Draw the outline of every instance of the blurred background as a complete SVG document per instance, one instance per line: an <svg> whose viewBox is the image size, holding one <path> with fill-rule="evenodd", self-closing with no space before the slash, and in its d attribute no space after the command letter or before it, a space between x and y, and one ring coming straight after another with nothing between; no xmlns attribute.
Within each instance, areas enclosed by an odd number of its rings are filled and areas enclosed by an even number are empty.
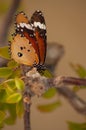
<svg viewBox="0 0 86 130"><path fill-rule="evenodd" d="M86 54L86 0L30 0L22 0L20 5L18 9L18 11L19 11L23 10L27 15L29 19L35 10L41 10L43 13L45 17L47 28L47 39L48 43L56 43L60 44L65 47L64 48L65 52L64 55L59 62L59 63L55 70L55 75L56 75L77 76L70 66L70 62L77 64L77 63L83 65L86 69L86 62L85 58ZM32 100L31 113L31 124L32 130L53 130L67 130L68 128L66 122L69 121L80 122L84 122L85 120L83 116L76 112L64 98L58 96L51 100L45 100L41 98L35 97L34 96ZM62 102L62 106L58 108L54 111L50 113L42 113L37 110L36 106L41 103L52 102L52 101L58 99L56 98L61 98ZM0 16L0 32L1 34L4 25L4 21L8 11L11 6L12 2L12 0L0 0L0 9L1 7ZM11 130L19 129L23 130L23 120L19 118L14 126L7 126L3 129L6 130ZM86 99L86 91L84 90L79 91L78 93L81 98ZM8 37L10 37L10 34L14 32L13 31L14 29L12 24Z"/></svg>

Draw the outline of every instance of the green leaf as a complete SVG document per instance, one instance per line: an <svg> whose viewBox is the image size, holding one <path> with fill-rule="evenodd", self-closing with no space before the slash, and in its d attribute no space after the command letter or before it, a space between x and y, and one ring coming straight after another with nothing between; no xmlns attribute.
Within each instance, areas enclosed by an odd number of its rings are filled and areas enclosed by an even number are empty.
<svg viewBox="0 0 86 130"><path fill-rule="evenodd" d="M14 92L12 91L16 89L15 82L15 80L13 79L9 79L5 81L0 84L0 89L2 89L6 90L6 89L10 92ZM10 94L10 93L9 92L9 94Z"/></svg>
<svg viewBox="0 0 86 130"><path fill-rule="evenodd" d="M86 89L86 86L79 86L81 87L77 86L74 86L73 89L74 92L77 92L82 89Z"/></svg>
<svg viewBox="0 0 86 130"><path fill-rule="evenodd" d="M13 125L15 122L17 118L16 111L16 104L7 104L7 106L5 108L7 109L9 116L5 119L5 123L8 125Z"/></svg>
<svg viewBox="0 0 86 130"><path fill-rule="evenodd" d="M57 94L57 92L55 88L51 88L43 94L43 97L48 99L51 98Z"/></svg>
<svg viewBox="0 0 86 130"><path fill-rule="evenodd" d="M48 91L43 94L43 97L46 98L53 98L51 97L55 96L56 92L57 93L55 88L50 88ZM40 74L48 78L52 78L53 76L49 70L45 69L46 70L42 70L41 69Z"/></svg>
<svg viewBox="0 0 86 130"><path fill-rule="evenodd" d="M86 130L86 123L80 123L68 122L68 124L69 130Z"/></svg>
<svg viewBox="0 0 86 130"><path fill-rule="evenodd" d="M7 107L6 107L9 113L9 116L13 117L11 118L16 118L16 104L7 104Z"/></svg>
<svg viewBox="0 0 86 130"><path fill-rule="evenodd" d="M74 92L76 92L80 90L80 87L76 86L74 86L73 89ZM82 87L81 86L81 88L82 88Z"/></svg>
<svg viewBox="0 0 86 130"><path fill-rule="evenodd" d="M5 86L5 90L7 94L8 95L9 95L15 92L13 90L12 88L7 85L9 84L5 84L6 88Z"/></svg>
<svg viewBox="0 0 86 130"><path fill-rule="evenodd" d="M0 125L2 123L5 118L5 114L6 116L5 112L4 112L0 110Z"/></svg>
<svg viewBox="0 0 86 130"><path fill-rule="evenodd" d="M22 116L24 112L23 101L21 99L16 105L16 112L18 116L18 117L22 117Z"/></svg>
<svg viewBox="0 0 86 130"><path fill-rule="evenodd" d="M15 79L9 79L7 80L1 84L6 84L13 90L17 89L16 88L15 83Z"/></svg>
<svg viewBox="0 0 86 130"><path fill-rule="evenodd" d="M2 103L6 103L7 97L7 92L6 94L5 90L1 90L0 93L0 100L1 98L0 102Z"/></svg>
<svg viewBox="0 0 86 130"><path fill-rule="evenodd" d="M7 117L5 120L5 122L7 125L11 125L15 124L16 119L11 117Z"/></svg>
<svg viewBox="0 0 86 130"><path fill-rule="evenodd" d="M0 67L0 78L7 78L12 74L12 70L10 68L6 67L2 67L1 69Z"/></svg>
<svg viewBox="0 0 86 130"><path fill-rule="evenodd" d="M61 102L59 101L54 102L49 104L44 105L40 105L37 107L39 111L40 110L42 112L50 112L54 111L57 107L61 106Z"/></svg>
<svg viewBox="0 0 86 130"><path fill-rule="evenodd" d="M15 84L18 90L22 90L20 91L24 90L24 85L25 87L23 80L19 79L20 78L15 78Z"/></svg>
<svg viewBox="0 0 86 130"><path fill-rule="evenodd" d="M17 103L22 99L22 95L18 93L15 93L13 94L8 97L7 98L6 102L9 103Z"/></svg>
<svg viewBox="0 0 86 130"><path fill-rule="evenodd" d="M6 109L6 103L1 103L0 101L0 109L1 111L5 111Z"/></svg>
<svg viewBox="0 0 86 130"><path fill-rule="evenodd" d="M19 64L13 60L12 60L8 62L7 66L10 68L14 68L18 67Z"/></svg>
<svg viewBox="0 0 86 130"><path fill-rule="evenodd" d="M79 77L84 78L86 77L86 70L82 65L76 64L77 65L70 63L72 64L70 64L73 69L77 74Z"/></svg>
<svg viewBox="0 0 86 130"><path fill-rule="evenodd" d="M46 70L39 70L39 73L44 76L50 78L54 77L53 76L49 70L45 69Z"/></svg>
<svg viewBox="0 0 86 130"><path fill-rule="evenodd" d="M14 70L16 71L13 71L12 75L10 77L11 79L17 77L21 77L21 69L19 68L17 69Z"/></svg>
<svg viewBox="0 0 86 130"><path fill-rule="evenodd" d="M9 51L9 47L7 46L3 47L1 47L0 50L0 55L1 57L6 59L10 59Z"/></svg>

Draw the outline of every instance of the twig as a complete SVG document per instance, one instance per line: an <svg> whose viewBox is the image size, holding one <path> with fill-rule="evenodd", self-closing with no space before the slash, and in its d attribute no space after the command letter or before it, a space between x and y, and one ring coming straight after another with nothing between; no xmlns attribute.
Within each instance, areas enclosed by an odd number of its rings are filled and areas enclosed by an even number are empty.
<svg viewBox="0 0 86 130"><path fill-rule="evenodd" d="M26 109L24 112L24 130L31 130L30 121L30 105L28 105L28 112Z"/></svg>
<svg viewBox="0 0 86 130"><path fill-rule="evenodd" d="M30 123L30 111L24 111L24 130L31 130Z"/></svg>
<svg viewBox="0 0 86 130"><path fill-rule="evenodd" d="M55 78L56 83L63 83L69 85L75 85L82 86L86 86L86 79L78 78L72 77L60 76Z"/></svg>
<svg viewBox="0 0 86 130"><path fill-rule="evenodd" d="M30 120L30 112L31 100L30 101L31 98L29 94L31 94L27 92L29 91L26 91L26 88L23 96L24 110L24 130L31 130L31 126L29 125L31 125Z"/></svg>
<svg viewBox="0 0 86 130"><path fill-rule="evenodd" d="M11 26L14 14L19 6L19 5L21 1L22 0L13 0L11 7L12 8L10 8L5 20L4 21L2 28L0 32L0 46L4 46L7 45L7 35L9 31L10 26ZM3 66L5 66L7 62L5 59L1 58L0 59L0 67Z"/></svg>
<svg viewBox="0 0 86 130"><path fill-rule="evenodd" d="M12 22L14 14L19 6L19 5L21 1L22 0L13 0L11 7L9 10L8 14L4 22L0 36L0 43L2 46L6 45L6 41L7 35L9 31L9 28Z"/></svg>
<svg viewBox="0 0 86 130"><path fill-rule="evenodd" d="M66 98L75 110L80 113L84 115L86 115L86 102L84 101L80 98L72 91L66 87L65 86L63 87L57 88L57 91Z"/></svg>

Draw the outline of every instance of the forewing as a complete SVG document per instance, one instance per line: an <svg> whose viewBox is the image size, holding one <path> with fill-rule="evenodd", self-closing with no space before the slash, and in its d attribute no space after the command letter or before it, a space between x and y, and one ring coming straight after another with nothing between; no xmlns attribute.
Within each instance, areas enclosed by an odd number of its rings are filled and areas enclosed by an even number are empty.
<svg viewBox="0 0 86 130"><path fill-rule="evenodd" d="M43 15L41 11L37 10L39 11L35 11L31 18L30 23L35 30L34 33L35 31L35 35L37 40L39 51L39 56L40 64L44 64L46 55L46 29L45 20Z"/></svg>
<svg viewBox="0 0 86 130"><path fill-rule="evenodd" d="M21 34L21 36L25 36L30 42L31 46L32 45L36 52L39 58L39 51L38 46L35 35L34 30L34 29L30 23L25 13L23 12L21 12L17 14L15 19L16 23L15 21L16 28L16 32L17 34Z"/></svg>

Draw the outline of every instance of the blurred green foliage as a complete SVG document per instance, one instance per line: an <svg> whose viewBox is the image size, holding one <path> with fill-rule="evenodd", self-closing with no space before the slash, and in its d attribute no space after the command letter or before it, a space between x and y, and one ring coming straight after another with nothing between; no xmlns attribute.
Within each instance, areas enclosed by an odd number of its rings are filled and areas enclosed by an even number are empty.
<svg viewBox="0 0 86 130"><path fill-rule="evenodd" d="M73 70L77 75L78 76L81 78L86 78L86 70L83 66L79 64L75 64L71 63L70 65ZM85 89L86 87L86 86L81 86L77 87L79 86L74 86L73 89L74 92L76 92L80 90L81 89Z"/></svg>
<svg viewBox="0 0 86 130"><path fill-rule="evenodd" d="M10 59L10 56L8 52L9 52L9 47L7 46L3 47L1 47L0 50L0 57L7 59Z"/></svg>
<svg viewBox="0 0 86 130"><path fill-rule="evenodd" d="M42 112L50 112L54 111L57 107L61 106L61 102L59 101L53 101L53 103L46 104L42 105L44 104L38 106L38 110Z"/></svg>
<svg viewBox="0 0 86 130"><path fill-rule="evenodd" d="M86 130L86 123L80 123L68 122L68 126L69 130Z"/></svg>
<svg viewBox="0 0 86 130"><path fill-rule="evenodd" d="M4 59L9 59L9 62L7 63L7 67L1 67L0 70L0 80L1 78L0 87L0 129L4 127L3 126L6 124L9 125L13 125L15 122L17 117L21 117L23 114L24 108L23 110L22 94L22 93L24 89L24 83L22 79L21 81L21 71L19 67L18 69L18 64L14 61L10 59L10 56L8 52L8 48L7 46L5 47L0 48L0 56L6 58Z"/></svg>
<svg viewBox="0 0 86 130"><path fill-rule="evenodd" d="M76 74L81 78L85 78L86 76L86 70L83 66L79 64L75 64L71 63L70 65L73 70L73 72L74 70Z"/></svg>

